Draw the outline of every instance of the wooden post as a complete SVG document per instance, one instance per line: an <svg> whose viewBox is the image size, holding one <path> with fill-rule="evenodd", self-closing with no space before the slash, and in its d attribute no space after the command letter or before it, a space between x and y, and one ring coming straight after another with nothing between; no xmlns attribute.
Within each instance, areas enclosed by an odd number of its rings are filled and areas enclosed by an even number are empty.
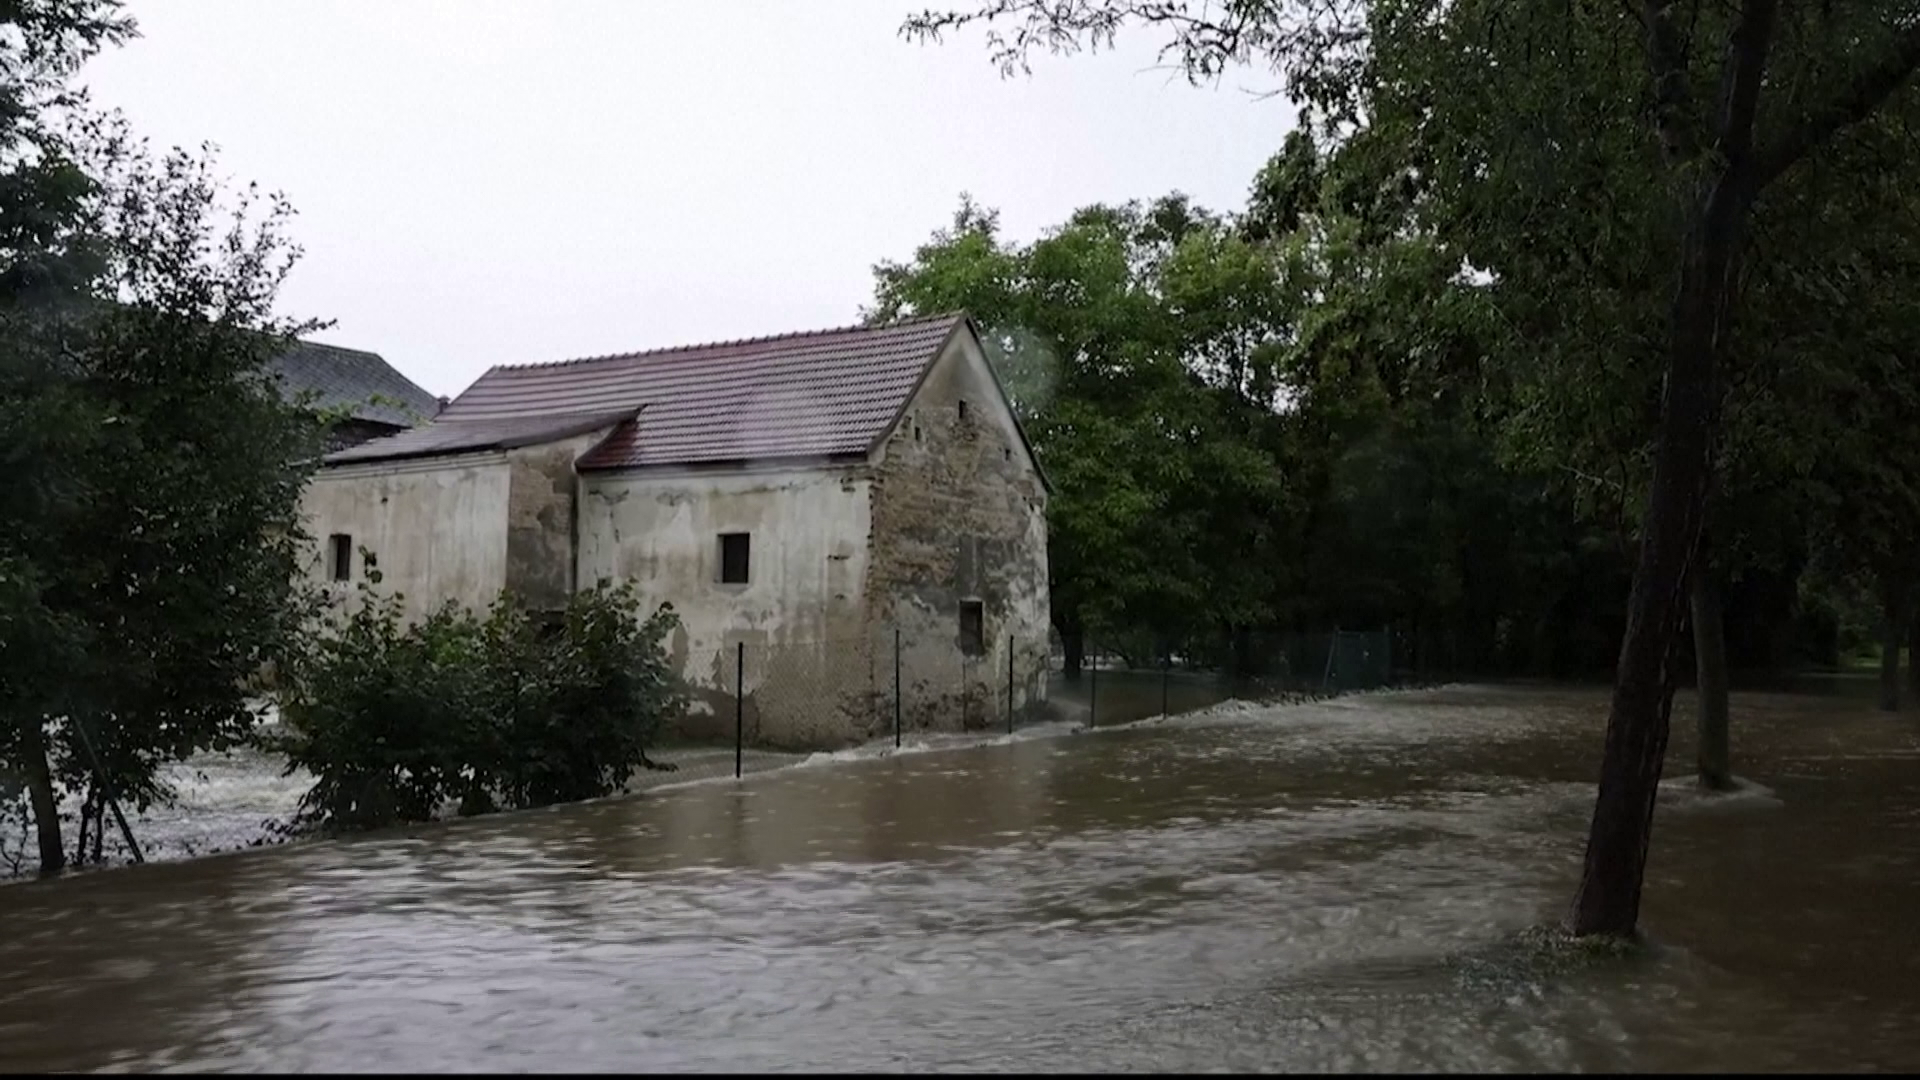
<svg viewBox="0 0 1920 1080"><path fill-rule="evenodd" d="M83 719L76 715L72 719L91 760L103 794L128 846L134 862L143 863L144 859L119 804L112 784Z"/></svg>

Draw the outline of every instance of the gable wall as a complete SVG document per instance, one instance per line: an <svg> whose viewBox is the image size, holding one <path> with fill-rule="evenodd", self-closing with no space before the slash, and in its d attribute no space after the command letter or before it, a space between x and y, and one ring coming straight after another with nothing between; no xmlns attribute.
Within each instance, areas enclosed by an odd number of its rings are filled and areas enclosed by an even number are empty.
<svg viewBox="0 0 1920 1080"><path fill-rule="evenodd" d="M1044 698L1049 612L1044 488L975 338L963 331L949 344L876 457L867 583L870 624L890 652L892 628L899 627L903 652L902 720L905 728L988 728L1005 725L1011 653L1014 708L1021 711ZM962 655L960 610L966 600L979 600L984 611L985 654Z"/></svg>

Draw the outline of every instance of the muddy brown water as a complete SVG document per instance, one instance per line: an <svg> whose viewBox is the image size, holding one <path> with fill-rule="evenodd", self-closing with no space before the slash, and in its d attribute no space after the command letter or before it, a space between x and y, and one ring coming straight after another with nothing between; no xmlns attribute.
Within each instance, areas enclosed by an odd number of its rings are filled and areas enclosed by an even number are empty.
<svg viewBox="0 0 1920 1080"><path fill-rule="evenodd" d="M0 1070L286 1070L1786 1070L1920 1068L1920 717L1877 715L1862 695L1742 694L1735 700L1736 770L1772 790L1710 801L1677 786L1662 797L1644 921L1659 947L1641 956L1559 969L1519 942L1526 928L1560 916L1576 879L1605 702L1602 690L1474 687L1354 698L1076 734L1045 732L895 755L863 750L781 771L574 807L0 887ZM1672 760L1690 757L1682 714Z"/></svg>

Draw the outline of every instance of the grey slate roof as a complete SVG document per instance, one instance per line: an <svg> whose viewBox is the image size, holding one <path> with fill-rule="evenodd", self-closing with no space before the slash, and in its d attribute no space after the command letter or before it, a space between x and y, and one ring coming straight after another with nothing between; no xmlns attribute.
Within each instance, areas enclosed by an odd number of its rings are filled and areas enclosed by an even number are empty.
<svg viewBox="0 0 1920 1080"><path fill-rule="evenodd" d="M375 353L302 340L296 348L277 358L272 365L283 391L291 397L312 390L316 408L352 407L355 419L408 427L431 420L439 410L439 399L404 376Z"/></svg>
<svg viewBox="0 0 1920 1080"><path fill-rule="evenodd" d="M330 465L509 449L552 442L631 420L637 409L626 408L590 414L542 415L507 418L433 422L325 455L324 462Z"/></svg>

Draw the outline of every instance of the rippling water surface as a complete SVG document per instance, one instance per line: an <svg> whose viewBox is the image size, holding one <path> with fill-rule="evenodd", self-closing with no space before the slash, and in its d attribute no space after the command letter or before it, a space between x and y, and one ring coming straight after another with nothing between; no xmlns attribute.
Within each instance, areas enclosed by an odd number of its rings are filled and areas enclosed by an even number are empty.
<svg viewBox="0 0 1920 1080"><path fill-rule="evenodd" d="M1920 1055L1920 723L1845 696L1745 695L1734 702L1737 769L1765 789L1713 800L1671 784L1658 820L1645 925L1662 947L1632 959L1559 966L1517 942L1526 928L1558 917L1576 879L1605 702L1599 690L1458 688L1243 711L1082 734L1028 733L979 745L833 755L793 769L567 808L0 887L0 1069L464 1070L1913 1069ZM1691 754L1679 715L1673 771Z"/></svg>

